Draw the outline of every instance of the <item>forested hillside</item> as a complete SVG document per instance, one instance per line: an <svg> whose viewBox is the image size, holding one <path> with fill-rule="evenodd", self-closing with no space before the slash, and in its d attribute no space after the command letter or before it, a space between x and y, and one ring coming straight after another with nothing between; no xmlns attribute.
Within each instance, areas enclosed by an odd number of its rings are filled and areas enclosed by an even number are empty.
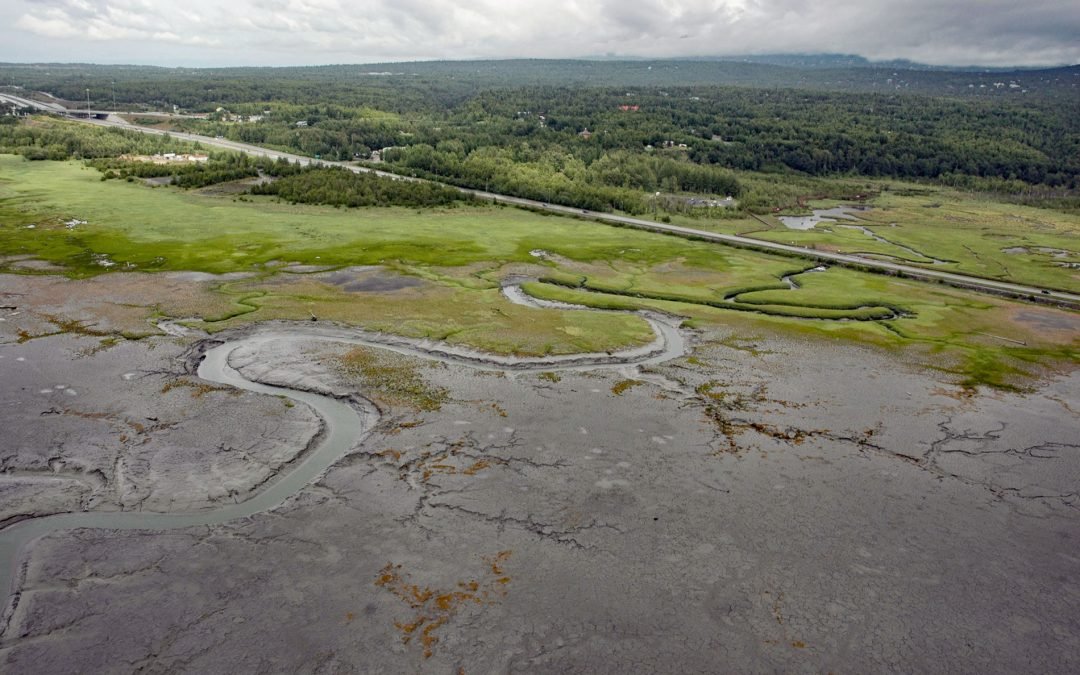
<svg viewBox="0 0 1080 675"><path fill-rule="evenodd" d="M88 87L96 100L125 104L172 105L201 110L213 110L217 105L266 100L300 103L323 99L351 106L370 105L391 110L433 109L453 105L481 91L529 86L630 87L736 86L881 93L895 92L991 99L1040 98L1080 101L1080 67L1018 70L929 69L915 65L862 63L854 67L838 60L810 63L789 59L777 64L754 60L679 59L619 61L562 60L441 61L273 68L173 68L79 64L0 64L0 84L45 91L75 101L83 101Z"/></svg>
<svg viewBox="0 0 1080 675"><path fill-rule="evenodd" d="M327 159L370 162L390 171L589 209L618 209L638 214L655 207L655 199L671 197L744 197L744 205L754 209L774 207L746 194L739 172L781 176L890 178L927 181L1060 204L1075 203L1080 172L1080 67L1025 71L980 71L884 67L825 59L807 66L707 61L537 61L441 62L288 68L178 69L71 65L0 65L0 81L77 100L89 87L97 106L131 110L134 123L196 132ZM97 147L68 147L40 138L29 156L111 156ZM138 111L180 111L181 116L143 118Z"/></svg>

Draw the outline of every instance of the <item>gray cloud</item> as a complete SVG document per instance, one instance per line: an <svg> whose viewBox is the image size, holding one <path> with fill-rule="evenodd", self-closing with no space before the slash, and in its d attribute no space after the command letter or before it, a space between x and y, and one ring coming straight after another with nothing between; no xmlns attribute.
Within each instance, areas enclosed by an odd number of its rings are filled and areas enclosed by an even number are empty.
<svg viewBox="0 0 1080 675"><path fill-rule="evenodd" d="M227 4L214 0L159 1L155 0L9 0L0 6L0 61L84 61L187 65L280 65L444 58L573 57L606 54L660 57L789 52L846 52L881 59L904 58L927 63L990 65L1045 65L1080 62L1080 12L1074 0L959 0L645 0L460 0L232 0Z"/></svg>

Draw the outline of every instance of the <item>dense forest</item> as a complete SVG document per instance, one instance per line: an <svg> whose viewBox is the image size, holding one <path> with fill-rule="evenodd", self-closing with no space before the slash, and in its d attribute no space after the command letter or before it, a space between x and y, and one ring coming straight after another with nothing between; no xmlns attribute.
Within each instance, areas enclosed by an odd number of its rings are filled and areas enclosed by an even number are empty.
<svg viewBox="0 0 1080 675"><path fill-rule="evenodd" d="M191 152L203 149L198 144L183 142L170 137L142 134L115 129L79 125L77 130L73 123L39 122L20 124L14 117L0 117L0 153L23 155L30 160L63 160L71 158L88 159L116 157L123 154L144 154L149 155L166 152Z"/></svg>
<svg viewBox="0 0 1080 675"><path fill-rule="evenodd" d="M233 152L216 152L210 154L207 161L194 163L158 163L120 158L96 159L88 163L101 171L103 180L169 177L171 184L181 188L198 188L221 183L262 176L278 177L291 176L301 171L302 167L284 160L274 160Z"/></svg>
<svg viewBox="0 0 1080 675"><path fill-rule="evenodd" d="M432 183L417 183L405 180L382 177L367 173L356 173L340 167L307 167L278 180L257 185L250 190L254 195L275 195L292 203L305 203L352 207L377 206L401 206L417 208L453 205L457 202L470 200L466 195L457 190Z"/></svg>
<svg viewBox="0 0 1080 675"><path fill-rule="evenodd" d="M737 86L755 88L792 88L831 91L882 93L892 92L993 99L1044 98L1076 101L1080 95L1080 67L1016 70L929 69L915 64L877 64L832 58L773 60L748 57L740 60L674 59L621 61L573 60L440 61L272 68L167 68L144 66L73 64L0 64L0 85L13 85L74 101L85 101L87 88L98 104L147 105L155 109L173 105L197 111L213 111L217 106L256 101L276 101L302 104L317 101L405 112L419 109L431 111L455 105L481 92L526 86L633 87Z"/></svg>
<svg viewBox="0 0 1080 675"><path fill-rule="evenodd" d="M183 189L198 188L245 179L262 178L247 189L251 194L276 196L289 202L351 207L374 206L401 206L414 208L449 206L473 200L470 196L452 188L432 183L415 182L367 173L358 174L341 167L301 166L282 158L276 160L229 151L206 152L198 145L165 136L147 135L123 129L95 127L64 121L43 121L32 124L20 124L11 117L0 120L0 153L19 154L30 160L86 159L88 164L101 172L103 180L129 180L169 177L169 184ZM157 162L131 157L136 155L151 156L172 152L205 152L205 162Z"/></svg>
<svg viewBox="0 0 1080 675"><path fill-rule="evenodd" d="M771 206L748 194L738 176L744 172L787 177L860 177L934 181L958 187L1060 203L1075 203L1080 174L1080 67L1024 71L983 71L888 67L837 57L795 68L789 62L651 61L541 61L441 62L288 68L178 69L119 66L47 65L0 65L0 82L78 100L89 87L101 107L131 109L133 121L231 139L325 159L365 162L393 172L583 208L646 212L660 201L670 209L705 198L739 197L744 207L759 211ZM38 137L29 142L23 137L0 142L31 157L107 157L116 155L116 138L103 135L93 141ZM162 119L139 118L138 111L199 112Z"/></svg>
<svg viewBox="0 0 1080 675"><path fill-rule="evenodd" d="M180 128L336 160L378 159L382 168L466 186L589 208L614 208L638 213L647 207L647 194L656 192L738 196L740 188L732 170L816 176L860 176L938 181L958 186L1014 193L1036 190L1060 196L1077 189L1080 178L1080 118L1071 106L1055 101L1014 102L887 94L852 94L809 91L708 87L655 89L533 87L484 91L445 111L405 114L326 103L241 106L211 114L209 119L177 122ZM243 121L256 114L258 122Z"/></svg>

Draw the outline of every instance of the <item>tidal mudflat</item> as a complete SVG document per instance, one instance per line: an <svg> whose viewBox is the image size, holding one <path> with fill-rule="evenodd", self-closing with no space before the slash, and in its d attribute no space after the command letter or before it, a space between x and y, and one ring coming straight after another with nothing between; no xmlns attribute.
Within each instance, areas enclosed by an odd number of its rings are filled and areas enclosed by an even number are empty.
<svg viewBox="0 0 1080 675"><path fill-rule="evenodd" d="M351 406L356 424L342 452L311 480L268 509L223 522L168 529L62 528L31 542L17 554L0 647L8 672L244 671L303 672L697 672L737 663L752 671L1068 671L1080 658L1077 480L1080 476L1080 374L1068 370L1042 378L1024 393L956 387L941 373L907 364L878 349L771 335L749 337L719 328L682 331L686 349L661 362L623 363L618 359L522 368L433 354L429 344L389 350L347 327L317 322L260 324L207 336L150 336L102 350L93 335L58 335L0 344L5 427L3 493L6 522L61 512L207 513L263 495L349 420L320 417L321 400ZM309 403L200 379L199 355L218 346L237 378L315 396Z"/></svg>
<svg viewBox="0 0 1080 675"><path fill-rule="evenodd" d="M227 69L8 63L0 68L0 673L803 673L1080 673L1080 155L1074 67L976 72L810 55L757 61L494 61ZM207 45L155 45L155 59L190 48L196 62L214 58ZM438 31L425 31L423 50L438 49ZM1008 57L967 49L977 62ZM1026 49L1028 61L1062 50Z"/></svg>
<svg viewBox="0 0 1080 675"><path fill-rule="evenodd" d="M1080 409L1077 312L649 233L477 204L423 211L394 207L358 210L244 201L108 180L81 165L0 159L5 168L0 286L0 661L5 672L360 672L1071 671L1078 660ZM842 238L875 255L925 255L910 219L927 208L891 197L852 220L781 236ZM1058 234L1033 221L1021 238L976 237L1010 259L1009 268L1064 279L1067 251L1045 266L1040 247L1066 251Z"/></svg>

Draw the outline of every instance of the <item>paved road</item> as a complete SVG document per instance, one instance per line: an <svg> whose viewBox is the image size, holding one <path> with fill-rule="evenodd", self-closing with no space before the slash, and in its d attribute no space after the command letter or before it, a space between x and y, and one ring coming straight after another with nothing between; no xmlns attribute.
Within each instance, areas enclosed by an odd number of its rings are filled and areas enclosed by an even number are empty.
<svg viewBox="0 0 1080 675"><path fill-rule="evenodd" d="M0 101L11 103L18 106L31 108L55 114L65 114L69 111L61 105L57 103L45 103L29 99L8 93L0 93Z"/></svg>
<svg viewBox="0 0 1080 675"><path fill-rule="evenodd" d="M828 252L736 235L717 233L620 215L550 204L523 198L452 186L462 192L486 200L534 209L586 218L600 222L709 241L745 248L812 259L830 264L857 268L945 284L961 288L1080 309L1080 295L1057 290L930 269L841 253ZM172 137L274 159L283 158L305 165L341 166L357 173L371 173L385 177L418 182L430 182L423 179L408 177L337 161L319 160L224 139L171 131ZM150 134L162 135L170 132L131 125L117 119L102 120L90 119L82 121L103 126L115 126Z"/></svg>

